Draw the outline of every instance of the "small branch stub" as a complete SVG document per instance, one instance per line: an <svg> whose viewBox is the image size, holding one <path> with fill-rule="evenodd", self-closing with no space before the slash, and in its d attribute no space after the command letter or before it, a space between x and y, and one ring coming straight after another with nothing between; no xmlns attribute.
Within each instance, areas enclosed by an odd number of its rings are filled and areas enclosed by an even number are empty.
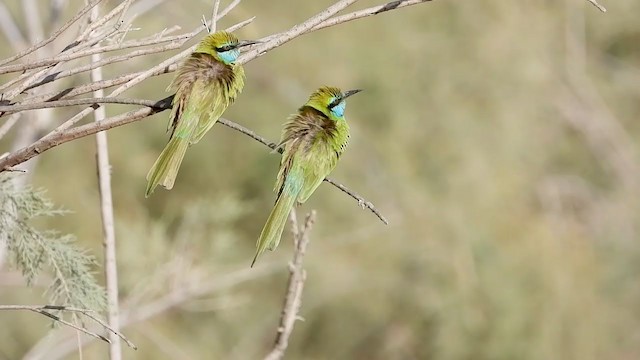
<svg viewBox="0 0 640 360"><path fill-rule="evenodd" d="M303 268L303 259L310 239L309 235L316 218L316 213L314 209L308 214L302 227L300 228L297 221L296 211L293 208L290 214L291 227L294 243L294 254L292 260L289 264L289 269L290 275L288 281L287 289L283 305L282 313L273 347L269 354L263 360L277 360L282 359L288 346L288 341L294 327L296 320L301 319L298 315L302 304L302 294L306 277L306 272Z"/></svg>

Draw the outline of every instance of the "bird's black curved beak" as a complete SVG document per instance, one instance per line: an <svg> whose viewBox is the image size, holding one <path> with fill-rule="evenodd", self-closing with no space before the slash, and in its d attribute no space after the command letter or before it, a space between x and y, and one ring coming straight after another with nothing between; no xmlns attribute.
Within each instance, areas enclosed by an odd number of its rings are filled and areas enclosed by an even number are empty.
<svg viewBox="0 0 640 360"><path fill-rule="evenodd" d="M348 97L358 93L364 90L362 89L355 89L353 90L349 90L343 93L342 99L344 100L345 99Z"/></svg>
<svg viewBox="0 0 640 360"><path fill-rule="evenodd" d="M237 46L238 48L255 44L262 43L262 41L252 40L240 40Z"/></svg>

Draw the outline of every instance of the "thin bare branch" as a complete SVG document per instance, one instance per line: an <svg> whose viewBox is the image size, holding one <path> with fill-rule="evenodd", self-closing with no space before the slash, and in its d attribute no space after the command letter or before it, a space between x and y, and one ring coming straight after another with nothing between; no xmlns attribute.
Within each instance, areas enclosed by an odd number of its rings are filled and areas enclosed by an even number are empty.
<svg viewBox="0 0 640 360"><path fill-rule="evenodd" d="M94 315L95 311L89 309L85 309L58 305L0 305L0 311L7 310L18 310L35 312L41 314L61 323L91 336L109 343L111 341L103 336L95 333L85 328L76 326L76 325L66 321L60 317L52 313L51 311L60 311L81 314L94 321L110 333L113 333L125 341L128 345L134 349L138 347L135 345L123 335L108 325L101 319Z"/></svg>
<svg viewBox="0 0 640 360"><path fill-rule="evenodd" d="M20 104L42 102L75 96L88 93L98 89L103 89L123 84L145 72L141 71L119 76L113 79L105 80L82 85L75 87L39 95L28 97L21 101ZM172 65L154 72L153 76L173 72L177 66Z"/></svg>
<svg viewBox="0 0 640 360"><path fill-rule="evenodd" d="M182 286L174 288L165 294L158 296L146 303L135 305L123 310L121 314L122 320L121 324L123 328L148 320L157 316L188 301L223 290L231 288L237 285L251 280L270 275L281 269L276 263L257 264L253 269L244 268L228 271L222 271L223 276L215 276L205 279L198 278L191 281L183 282ZM56 345L53 349L48 346L45 350L40 349L40 344L36 345L23 359L41 359L54 360L64 358L76 348L73 333L62 338L56 339ZM82 338L83 345L94 340L89 338Z"/></svg>
<svg viewBox="0 0 640 360"><path fill-rule="evenodd" d="M65 309L59 309L55 307L43 306L12 305L0 305L0 310L25 310L34 312L43 315L60 323L74 329L82 332L88 335L106 342L110 344L110 340L105 337L101 335L67 321L60 317L46 310L67 310Z"/></svg>
<svg viewBox="0 0 640 360"><path fill-rule="evenodd" d="M89 48L85 50L68 53L64 53L51 58L42 59L23 64L10 65L0 68L0 74L23 71L36 68L50 65L65 61L69 61L95 54L100 54L106 52L120 50L157 44L167 42L171 43L163 47L153 48L157 51L147 52L146 49L138 52L134 52L124 55L131 57L145 55L175 49L180 47L186 42L194 36L190 33L169 37L138 40L133 40L117 44L94 48Z"/></svg>
<svg viewBox="0 0 640 360"><path fill-rule="evenodd" d="M131 3L132 0L125 0L112 10L101 18L91 23L85 30L76 40L76 42L82 42L90 38L93 32L101 27L115 17L119 15L119 17L114 26L116 30L122 25L122 21L125 13Z"/></svg>
<svg viewBox="0 0 640 360"><path fill-rule="evenodd" d="M116 244L112 193L111 186L111 170L109 162L108 141L106 131L96 132L96 145L97 155L96 162L100 197L104 255L104 268L107 297L107 317L109 326L116 330L120 330L119 312L118 279L116 257ZM116 334L110 332L109 360L122 360L122 353L120 339ZM90 72L91 82L102 81L102 67L96 67ZM105 107L99 107L94 113L94 119L97 124L106 118ZM98 6L91 11L90 22L95 21L99 15ZM100 89L93 92L94 98L104 98L104 91ZM101 54L94 54L90 56L93 63L100 63ZM131 1L125 1L125 7L121 14L122 19Z"/></svg>
<svg viewBox="0 0 640 360"><path fill-rule="evenodd" d="M95 6L103 0L94 0L83 8L73 17L66 23L57 30L48 38L24 50L9 58L0 61L0 66L7 64L23 57L29 54L34 52L39 49L55 40L62 33L79 19L82 17Z"/></svg>
<svg viewBox="0 0 640 360"><path fill-rule="evenodd" d="M607 11L605 7L601 5L595 0L586 0L588 1L594 6L600 10L601 12L606 13Z"/></svg>
<svg viewBox="0 0 640 360"><path fill-rule="evenodd" d="M399 1L392 1L383 5L376 6L357 11L340 16L337 16L326 20L314 27L313 31L322 29L365 17L377 15L389 11L399 9L405 7L419 4L434 1L432 0L401 0Z"/></svg>
<svg viewBox="0 0 640 360"><path fill-rule="evenodd" d="M215 32L217 27L217 17L219 10L220 0L214 0L214 3L210 22L211 22L210 26L211 28L210 32Z"/></svg>
<svg viewBox="0 0 640 360"><path fill-rule="evenodd" d="M238 59L238 63L243 64L265 54L267 52L299 36L312 30L316 26L345 8L358 1L359 0L341 0L304 22L293 27L279 36L259 45L254 49L244 54Z"/></svg>
<svg viewBox="0 0 640 360"><path fill-rule="evenodd" d="M89 105L106 103L115 104L123 104L144 106L149 107L154 107L158 101L135 99L121 98L102 97L98 98L85 98L77 99L61 100L37 103L19 104L4 106L0 106L0 113L13 113L15 112L31 110L47 108L53 108L73 106L84 105Z"/></svg>
<svg viewBox="0 0 640 360"><path fill-rule="evenodd" d="M303 259L310 239L309 236L311 229L315 221L316 213L314 209L308 214L302 229L298 226L295 208L290 213L291 224L294 243L294 252L292 261L289 264L289 270L290 274L280 320L273 348L264 360L278 360L282 359L288 346L288 341L292 332L300 310L302 301L302 294L306 277L306 272L303 268Z"/></svg>
<svg viewBox="0 0 640 360"><path fill-rule="evenodd" d="M31 86L43 77L51 73L61 66L63 62L61 62L44 69L27 72L19 77L17 82L22 84L21 85L4 94L4 99L11 100L16 96ZM73 45L77 50L92 46L118 31L116 28L112 28L83 43L74 42ZM16 84L16 80L0 86L0 91ZM68 46L63 52L71 51L72 48Z"/></svg>

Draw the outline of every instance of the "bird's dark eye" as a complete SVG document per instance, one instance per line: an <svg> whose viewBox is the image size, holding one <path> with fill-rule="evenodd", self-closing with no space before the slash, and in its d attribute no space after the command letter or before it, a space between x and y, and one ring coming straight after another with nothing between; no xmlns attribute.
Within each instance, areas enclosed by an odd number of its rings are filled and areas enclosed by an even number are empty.
<svg viewBox="0 0 640 360"><path fill-rule="evenodd" d="M336 98L335 100L331 102L328 106L329 109L331 109L336 106L341 102L341 98Z"/></svg>
<svg viewBox="0 0 640 360"><path fill-rule="evenodd" d="M224 52L229 51L234 49L236 47L233 45L226 45L221 47L217 47L214 49L218 52Z"/></svg>

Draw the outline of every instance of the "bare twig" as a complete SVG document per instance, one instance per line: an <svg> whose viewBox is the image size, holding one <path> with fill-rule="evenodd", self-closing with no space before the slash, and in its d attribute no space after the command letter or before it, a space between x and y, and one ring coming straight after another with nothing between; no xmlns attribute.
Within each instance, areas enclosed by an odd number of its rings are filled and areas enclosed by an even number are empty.
<svg viewBox="0 0 640 360"><path fill-rule="evenodd" d="M83 8L72 18L66 23L57 30L48 38L22 51L11 57L4 60L0 61L0 66L14 61L34 52L39 49L55 40L62 33L79 19L83 16L95 6L103 0L94 0Z"/></svg>
<svg viewBox="0 0 640 360"><path fill-rule="evenodd" d="M315 221L316 213L314 209L307 216L303 226L300 230L297 221L295 209L290 212L291 225L294 242L294 253L292 261L289 264L289 270L290 274L280 320L273 348L264 360L277 360L282 359L288 346L288 341L295 325L295 321L299 319L298 314L300 310L302 299L302 293L306 276L306 272L302 266L306 249L310 239L309 234Z"/></svg>
<svg viewBox="0 0 640 360"><path fill-rule="evenodd" d="M99 97L95 98L86 98L63 100L51 101L38 103L20 104L0 106L0 113L13 113L23 111L47 108L53 108L73 106L99 104L119 104L136 105L150 107L154 107L157 102L152 100L135 99L108 97Z"/></svg>
<svg viewBox="0 0 640 360"><path fill-rule="evenodd" d="M98 89L103 89L123 84L138 76L144 72L142 71L122 75L112 79L96 82L92 82L88 84L80 85L76 87L64 89L65 90L50 92L45 94L28 97L19 103L23 104L41 102L52 100L56 100L88 93ZM154 72L153 76L168 73L174 71L176 67L172 65Z"/></svg>
<svg viewBox="0 0 640 360"><path fill-rule="evenodd" d="M254 279L267 276L280 270L276 263L257 264L252 270L245 267L236 270L220 272L224 275L203 279L199 277L183 282L183 286L171 289L170 291L147 302L139 305L135 305L123 310L121 316L121 326L124 328L153 318L188 301L224 290ZM55 347L51 348L47 345L45 350L40 349L40 344L36 345L23 359L42 359L53 360L65 358L71 352L75 350L75 341L73 335L57 339ZM82 338L83 346L94 339ZM194 270L194 274L199 273Z"/></svg>
<svg viewBox="0 0 640 360"><path fill-rule="evenodd" d="M113 208L113 201L111 187L111 171L109 162L108 141L106 131L96 132L97 170L100 198L103 234L104 260L104 270L106 282L107 302L107 317L109 326L117 331L120 327L119 314L118 281L116 257L116 245ZM120 338L114 334L110 332L109 360L122 360L122 351ZM106 119L106 110L102 107L93 112L96 124ZM97 67L91 71L91 82L102 81L102 67ZM96 21L99 13L99 7L94 7L91 13L90 22ZM94 54L90 56L93 63L99 63L101 59L101 54ZM94 92L94 98L103 98L104 90L100 89ZM132 1L126 1L125 11Z"/></svg>
<svg viewBox="0 0 640 360"><path fill-rule="evenodd" d="M212 33L216 31L217 25L217 17L219 10L220 0L214 0L214 4L213 8L210 23L211 21L210 28L210 32Z"/></svg>
<svg viewBox="0 0 640 360"><path fill-rule="evenodd" d="M586 0L588 1L594 6L604 13L607 12L606 8L598 3L596 0Z"/></svg>
<svg viewBox="0 0 640 360"><path fill-rule="evenodd" d="M133 57L171 50L179 48L186 42L194 36L189 33L179 35L161 38L138 40L133 40L122 43L87 49L79 51L59 54L53 57L30 62L22 64L8 65L0 68L0 74L23 71L56 64L60 62L69 61L95 54L99 54L111 51L122 50L132 48L158 44L167 42L171 43L160 47L152 48L156 50L148 53L149 49L123 55Z"/></svg>
<svg viewBox="0 0 640 360"><path fill-rule="evenodd" d="M310 31L321 22L329 18L358 0L341 0L304 22L293 27L279 36L259 45L254 49L242 55L238 60L239 63L244 64L289 41L301 35Z"/></svg>
<svg viewBox="0 0 640 360"><path fill-rule="evenodd" d="M94 314L94 310L76 308L72 307L56 305L0 305L0 311L5 310L25 310L34 312L45 316L71 328L82 332L97 339L110 343L111 341L103 336L87 329L76 325L70 322L65 320L60 316L54 314L50 311L64 311L74 313L79 313L94 321L110 333L114 334L125 341L128 345L137 350L137 347L132 342L119 332L108 325Z"/></svg>

